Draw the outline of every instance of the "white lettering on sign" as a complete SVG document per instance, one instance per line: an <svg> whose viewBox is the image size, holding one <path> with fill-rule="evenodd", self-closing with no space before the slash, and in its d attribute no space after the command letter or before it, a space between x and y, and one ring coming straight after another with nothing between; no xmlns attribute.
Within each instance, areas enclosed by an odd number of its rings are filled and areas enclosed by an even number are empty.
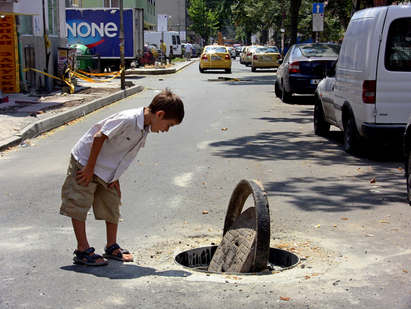
<svg viewBox="0 0 411 309"><path fill-rule="evenodd" d="M96 37L96 32L98 32L101 37L107 36L108 37L114 37L117 35L118 29L117 25L112 22L106 24L102 23L99 25L95 23L91 23L91 25L85 22L82 22L77 25L77 23L73 23L72 25L66 23L66 36L67 38L70 31L73 37L90 37L88 36Z"/></svg>

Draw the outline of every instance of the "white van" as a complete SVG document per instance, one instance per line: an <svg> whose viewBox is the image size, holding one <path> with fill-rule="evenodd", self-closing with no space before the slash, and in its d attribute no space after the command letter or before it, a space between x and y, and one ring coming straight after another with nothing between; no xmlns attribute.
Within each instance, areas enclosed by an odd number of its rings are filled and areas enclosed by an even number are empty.
<svg viewBox="0 0 411 309"><path fill-rule="evenodd" d="M403 135L408 118L411 113L411 5L395 5L366 9L356 12L350 22L344 37L336 67L334 84L332 88L328 87L331 80L325 80L318 87L317 96L324 99L317 100L314 119L315 125L321 125L325 128L324 124L331 124L340 128L344 133L344 147L347 152L355 151L361 140L365 139L382 142L396 139L400 140ZM333 95L321 94L321 89L333 89Z"/></svg>
<svg viewBox="0 0 411 309"><path fill-rule="evenodd" d="M167 51L166 56L169 57L170 47L171 46L173 46L173 56L176 57L181 57L182 53L181 43L180 38L179 32L175 31L165 31L167 32L163 32L164 38L164 43L165 43L167 47ZM160 41L162 38L162 32L145 32L144 35L144 40L145 44L156 44L159 48L160 46Z"/></svg>

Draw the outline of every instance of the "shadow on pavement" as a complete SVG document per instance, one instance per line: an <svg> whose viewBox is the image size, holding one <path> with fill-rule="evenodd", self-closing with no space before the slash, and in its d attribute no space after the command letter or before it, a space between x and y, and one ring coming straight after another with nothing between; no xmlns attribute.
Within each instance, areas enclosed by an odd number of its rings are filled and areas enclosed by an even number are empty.
<svg viewBox="0 0 411 309"><path fill-rule="evenodd" d="M286 196L291 203L305 211L324 211L328 212L345 211L360 208L368 209L383 206L388 206L393 202L406 202L406 186L403 178L404 168L401 144L379 145L369 145L356 155L346 154L343 148L343 132L334 130L330 131L327 137L315 136L313 130L309 132L262 132L255 135L244 136L209 144L217 150L213 154L227 159L236 158L265 162L288 161L294 163L296 167L301 169L301 177L290 178L285 176L283 181L265 183L264 186L267 191L274 195ZM280 123L284 122L300 124L311 123L310 111L296 111L293 116L287 118L275 117L264 117L258 119L265 122ZM329 179L321 177L318 172L321 168L337 169L347 165L352 166L352 172L342 175L337 174ZM318 171L315 176L310 172L314 170ZM377 180L373 183L374 176Z"/></svg>
<svg viewBox="0 0 411 309"><path fill-rule="evenodd" d="M133 264L127 264L120 262L110 260L109 265L105 266L93 267L75 264L59 268L66 271L71 271L79 273L88 274L93 275L97 277L103 277L111 279L133 279L148 276L178 277L186 277L192 275L190 272L174 270L170 270L158 272L156 269L148 267L144 267Z"/></svg>

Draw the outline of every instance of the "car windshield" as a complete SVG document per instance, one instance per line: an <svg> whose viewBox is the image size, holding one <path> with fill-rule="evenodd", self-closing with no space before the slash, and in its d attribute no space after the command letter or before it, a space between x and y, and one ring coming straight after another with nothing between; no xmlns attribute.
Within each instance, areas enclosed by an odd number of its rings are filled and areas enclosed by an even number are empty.
<svg viewBox="0 0 411 309"><path fill-rule="evenodd" d="M213 46L210 46L206 47L204 52L207 53L227 53L227 51L225 47Z"/></svg>
<svg viewBox="0 0 411 309"><path fill-rule="evenodd" d="M340 49L340 45L324 44L309 44L307 45L299 46L296 50L296 57L301 57L301 55L305 57L338 57Z"/></svg>
<svg viewBox="0 0 411 309"><path fill-rule="evenodd" d="M274 47L261 47L256 49L256 53L279 53L279 52L278 48Z"/></svg>

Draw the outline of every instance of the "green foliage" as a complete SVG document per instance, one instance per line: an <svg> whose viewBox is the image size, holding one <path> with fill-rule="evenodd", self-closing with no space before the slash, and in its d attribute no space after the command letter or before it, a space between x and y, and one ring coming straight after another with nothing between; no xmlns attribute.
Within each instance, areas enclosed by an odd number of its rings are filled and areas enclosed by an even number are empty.
<svg viewBox="0 0 411 309"><path fill-rule="evenodd" d="M218 12L215 10L210 10L208 6L208 1L200 0L189 0L187 10L190 17L193 23L188 29L195 31L196 33L201 35L205 42L208 42L208 37L211 35L216 36L216 32L218 29Z"/></svg>
<svg viewBox="0 0 411 309"><path fill-rule="evenodd" d="M312 7L313 3L324 2L325 6L324 23L324 31L319 33L320 42L332 41L337 42L342 38L350 20L352 11L352 1L342 0L325 1L309 0L219 0L190 0L193 12L189 15L198 26L193 25L192 29L203 36L208 33L210 34L217 29L221 31L225 37L224 29L229 29L229 26L235 25L236 29L235 39L244 42L250 43L251 34L261 35L272 27L274 34L274 42L278 43L281 37L281 29L284 29L285 41L289 41L292 36L298 34L301 40L315 39L315 34L312 30ZM209 19L214 21L212 29L203 30L203 4L206 6L205 13ZM374 0L359 0L358 9L374 6ZM292 8L298 8L298 13L291 14ZM290 17L295 15L294 23ZM215 15L208 17L211 11ZM402 2L411 2L409 1L399 1Z"/></svg>

